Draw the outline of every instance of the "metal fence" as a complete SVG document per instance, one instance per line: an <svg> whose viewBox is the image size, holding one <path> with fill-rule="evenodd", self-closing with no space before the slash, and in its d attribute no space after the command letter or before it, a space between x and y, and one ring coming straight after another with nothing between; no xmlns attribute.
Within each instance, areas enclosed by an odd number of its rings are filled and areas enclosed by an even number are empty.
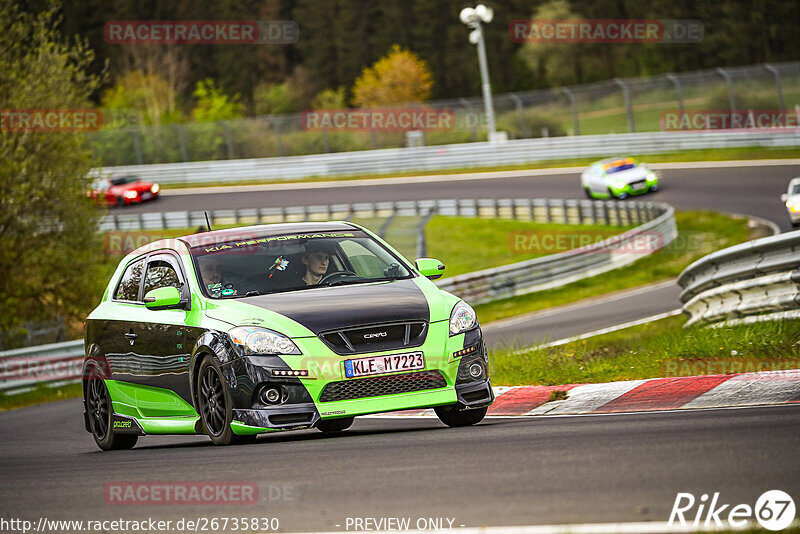
<svg viewBox="0 0 800 534"><path fill-rule="evenodd" d="M526 139L495 143L486 142L430 147L402 148L331 154L234 160L117 167L100 169L101 173L136 174L143 179L164 184L191 184L300 179L310 177L327 177L347 175L437 171L451 169L524 164L538 161L587 157L602 157L611 154L653 154L693 149L752 147L800 147L800 129L790 130L721 131L699 132L658 132L648 133L574 136L542 139Z"/></svg>
<svg viewBox="0 0 800 534"><path fill-rule="evenodd" d="M800 104L800 62L719 69L607 81L560 88L495 95L494 100L498 130L504 131L513 139L659 131L663 112L671 111L752 109L795 110ZM301 113L276 116L264 116L227 121L144 126L141 116L133 116L139 125L104 129L90 135L95 154L108 166L293 156L404 147L407 143L405 132L377 132L309 131L303 128ZM456 127L449 131L425 131L422 140L426 145L444 145L482 141L488 138L481 97L426 102L425 107L453 110ZM110 123L127 123L113 118L129 114L108 112Z"/></svg>
<svg viewBox="0 0 800 534"><path fill-rule="evenodd" d="M800 231L794 231L748 242L715 252L693 263L679 276L678 283L683 289L681 297L684 313L689 317L686 326L720 323L734 324L790 318L800 318Z"/></svg>
<svg viewBox="0 0 800 534"><path fill-rule="evenodd" d="M673 208L663 203L544 199L460 199L456 200L425 200L258 209L219 210L208 213L214 224L256 224L260 223L386 217L379 233L384 234L394 218L401 216L419 217L417 251L418 258L426 254L424 228L432 215L509 219L570 224L598 224L612 226L638 226L633 229L595 244L557 254L437 281L439 287L456 294L472 303L479 303L558 286L623 266L670 243L677 235ZM80 362L83 357L83 340L78 340L10 351L0 352L0 390L10 394L29 390L39 382L57 384L80 379ZM105 217L101 225L104 230L137 230L193 227L205 224L204 212L176 212L159 214L111 215Z"/></svg>

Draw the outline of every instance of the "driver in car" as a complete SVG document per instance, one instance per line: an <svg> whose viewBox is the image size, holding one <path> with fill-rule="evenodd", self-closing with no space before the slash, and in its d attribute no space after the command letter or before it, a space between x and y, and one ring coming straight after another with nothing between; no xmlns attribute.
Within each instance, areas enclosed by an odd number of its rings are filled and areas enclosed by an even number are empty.
<svg viewBox="0 0 800 534"><path fill-rule="evenodd" d="M305 267L306 272L301 279L306 286L317 285L327 272L330 263L331 253L331 248L324 243L311 241L306 246L304 254L301 257L301 261Z"/></svg>
<svg viewBox="0 0 800 534"><path fill-rule="evenodd" d="M210 256L206 261L202 271L203 278L210 296L216 298L233 295L237 293L232 283L226 283L223 271L222 262L220 258Z"/></svg>

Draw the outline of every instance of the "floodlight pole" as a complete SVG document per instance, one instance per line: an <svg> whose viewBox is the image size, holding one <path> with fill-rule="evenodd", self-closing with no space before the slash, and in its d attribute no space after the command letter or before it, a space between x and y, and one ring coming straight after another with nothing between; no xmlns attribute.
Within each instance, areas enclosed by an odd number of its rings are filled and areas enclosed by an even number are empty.
<svg viewBox="0 0 800 534"><path fill-rule="evenodd" d="M494 140L496 132L495 118L489 78L488 63L486 55L484 34L482 24L491 22L493 15L493 10L483 5L479 5L474 8L469 7L462 9L459 16L460 20L466 25L473 30L470 34L469 39L471 43L477 46L484 104L489 132L489 141Z"/></svg>
<svg viewBox="0 0 800 534"><path fill-rule="evenodd" d="M496 131L495 118L489 76L488 65L485 48L484 35L481 22L477 20L476 27L479 36L477 45L480 71L482 83L482 89L485 111L487 118L488 127L490 134L490 138Z"/></svg>

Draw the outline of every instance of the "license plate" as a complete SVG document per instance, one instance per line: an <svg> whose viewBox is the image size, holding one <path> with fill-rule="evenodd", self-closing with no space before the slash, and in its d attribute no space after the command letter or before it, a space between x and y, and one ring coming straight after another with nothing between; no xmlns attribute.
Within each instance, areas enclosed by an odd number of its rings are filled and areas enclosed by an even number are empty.
<svg viewBox="0 0 800 534"><path fill-rule="evenodd" d="M143 200L147 200L151 198L152 194L150 192L146 192L141 194L141 199Z"/></svg>
<svg viewBox="0 0 800 534"><path fill-rule="evenodd" d="M350 378L383 374L413 370L420 370L425 368L423 353L421 352L371 357L349 360L345 360L344 364L345 368L345 377Z"/></svg>
<svg viewBox="0 0 800 534"><path fill-rule="evenodd" d="M633 183L635 184L631 184L633 190L639 190L645 188L645 184L643 183Z"/></svg>

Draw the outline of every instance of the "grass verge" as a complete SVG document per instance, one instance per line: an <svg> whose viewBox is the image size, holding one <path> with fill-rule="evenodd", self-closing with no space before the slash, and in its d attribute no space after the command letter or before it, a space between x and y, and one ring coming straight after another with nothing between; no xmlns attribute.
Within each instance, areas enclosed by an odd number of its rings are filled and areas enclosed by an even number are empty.
<svg viewBox="0 0 800 534"><path fill-rule="evenodd" d="M31 391L13 395L0 394L0 411L2 411L64 399L81 397L82 393L82 386L79 382L74 384L68 384L55 387L48 387L44 384L39 385Z"/></svg>
<svg viewBox="0 0 800 534"><path fill-rule="evenodd" d="M251 185L281 183L281 184L328 181L343 181L379 178L400 178L424 175L428 176L467 173L478 173L500 171L545 169L575 166L585 167L601 158L597 157L586 157L543 161L519 165L453 168L439 171L412 171L382 174L370 173L351 175L329 176L313 176L301 179L275 180L245 180L226 182L214 182L174 184L162 184L162 189L180 189L200 187ZM649 163L693 162L710 161L773 159L787 159L800 157L800 148L782 148L745 147L741 148L693 150L680 151L664 154L631 154L631 156Z"/></svg>
<svg viewBox="0 0 800 534"><path fill-rule="evenodd" d="M747 219L739 219L709 211L689 211L675 213L679 237L661 251L644 257L628 266L569 284L562 287L509 298L476 306L476 311L483 324L496 320L566 304L584 299L660 281L678 276L692 262L714 251L746 241L751 236Z"/></svg>
<svg viewBox="0 0 800 534"><path fill-rule="evenodd" d="M426 240L428 244L428 255L442 261L446 267L444 278L523 261L572 248L570 238L579 239L582 235L594 241L606 238L632 228L600 225L571 225L504 219L482 219L462 217L436 216L431 219L426 227ZM513 239L517 232L530 233L525 235L537 235L544 243L543 237L563 237L566 246L549 250L542 246L536 252L518 253L514 251Z"/></svg>
<svg viewBox="0 0 800 534"><path fill-rule="evenodd" d="M686 376L780 369L800 368L800 321L780 321L714 328L693 327L683 328L686 317L676 316L555 347L497 351L490 354L490 373L493 385L557 385L581 383L595 383L674 376Z"/></svg>

